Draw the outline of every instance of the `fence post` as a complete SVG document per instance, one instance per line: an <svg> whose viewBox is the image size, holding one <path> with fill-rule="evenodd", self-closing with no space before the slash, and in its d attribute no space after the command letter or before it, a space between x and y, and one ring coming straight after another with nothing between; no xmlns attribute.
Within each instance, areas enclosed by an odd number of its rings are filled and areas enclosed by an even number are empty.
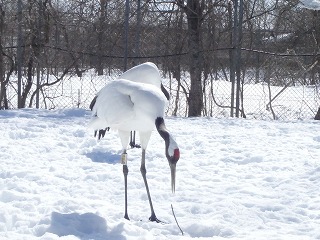
<svg viewBox="0 0 320 240"><path fill-rule="evenodd" d="M40 87L41 71L40 56L40 52L39 55L37 57L37 75L36 92L36 108L39 108L40 106ZM42 41L41 38L42 23L43 11L43 5L42 0L39 1L38 24L38 33L37 31L38 37L37 35L39 44Z"/></svg>
<svg viewBox="0 0 320 240"><path fill-rule="evenodd" d="M235 61L236 61L236 107L236 117L239 117L240 109L240 103L241 83L241 51L242 33L243 13L243 0L239 0L239 10L237 22L237 26L236 53Z"/></svg>
<svg viewBox="0 0 320 240"><path fill-rule="evenodd" d="M17 3L17 14L18 26L18 30L17 35L18 33L17 40L17 63L18 83L18 87L17 85L18 94L17 98L18 102L18 108L22 108L21 103L22 103L21 98L22 93L21 89L22 85L22 69L23 61L22 42L23 39L22 34L22 0L18 0Z"/></svg>
<svg viewBox="0 0 320 240"><path fill-rule="evenodd" d="M233 21L231 20L230 28L231 27L233 28L231 40L232 44L232 48L230 56L231 57L230 62L230 72L231 92L231 101L230 116L233 117L234 117L234 107L235 101L234 103L235 91L235 78L236 54L236 49L237 35L237 31L238 23L237 25L238 17L238 0L234 0L233 11ZM232 9L230 10L230 14L232 14ZM232 8L232 6L231 4L230 8ZM232 20L232 15L231 18Z"/></svg>
<svg viewBox="0 0 320 240"><path fill-rule="evenodd" d="M141 20L141 0L137 0L137 20L135 36L135 57L136 57L138 62L140 62L139 58L140 56L140 38ZM136 60L134 60L134 65L136 65Z"/></svg>
<svg viewBox="0 0 320 240"><path fill-rule="evenodd" d="M243 0L234 0L234 10L232 40L232 47L233 45L232 54L232 58L230 64L230 70L231 92L231 109L230 116L234 118L234 107L235 109L235 116L239 118L240 108L240 103L241 81L241 50L242 32L243 10Z"/></svg>

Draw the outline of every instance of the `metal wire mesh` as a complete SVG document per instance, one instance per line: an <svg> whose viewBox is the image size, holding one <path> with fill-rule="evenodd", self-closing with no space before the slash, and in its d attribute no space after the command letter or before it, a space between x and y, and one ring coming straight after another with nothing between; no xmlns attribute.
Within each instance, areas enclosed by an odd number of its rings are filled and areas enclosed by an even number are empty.
<svg viewBox="0 0 320 240"><path fill-rule="evenodd" d="M3 80L11 73L9 82L5 84L8 108L17 108L18 102L17 58L19 26L24 40L22 66L22 91L30 81L31 89L26 98L26 107L36 107L36 94L38 76L41 87L39 93L39 107L48 109L65 108L88 108L93 97L106 83L118 77L122 72L124 57L124 36L123 25L124 1L84 1L76 2L56 1L51 5L46 1L23 1L22 21L17 21L17 6L16 2L0 0L1 7L3 11L2 18L1 38L3 50ZM320 105L320 63L315 61L320 58L317 53L315 37L319 29L317 24L309 25L311 21L317 22L318 14L307 12L294 8L289 11L283 5L285 14L292 14L295 10L295 16L286 16L270 17L268 11L256 19L259 23L256 27L253 21L252 29L244 23L242 45L245 49L241 49L241 80L240 105L242 116L259 119L313 119ZM182 20L169 22L167 16L154 5L158 1L146 1L142 8L137 8L137 2L131 1L132 15L130 19L128 65L132 66L145 61L154 61L161 71L165 87L169 90L171 96L166 115L188 116L190 84L186 21L182 12L175 7L175 11L168 11L167 14L176 14L172 20ZM223 117L230 117L232 104L230 68L232 57L230 53L234 46L229 42L233 27L229 28L226 9L214 8L208 14L203 30L203 47L201 51L204 63L202 81L202 90L197 93L203 96L202 116ZM136 17L138 10L143 10L140 24ZM281 6L269 13L273 16ZM31 59L34 65L27 71ZM251 9L259 13L261 8ZM270 18L277 23L271 25Z"/></svg>

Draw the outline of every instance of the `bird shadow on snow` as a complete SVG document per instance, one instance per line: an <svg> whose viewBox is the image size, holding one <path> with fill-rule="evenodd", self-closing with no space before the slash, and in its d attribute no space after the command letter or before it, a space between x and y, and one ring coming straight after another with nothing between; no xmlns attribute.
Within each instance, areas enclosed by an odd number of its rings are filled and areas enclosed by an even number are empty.
<svg viewBox="0 0 320 240"><path fill-rule="evenodd" d="M58 235L59 237L73 235L83 240L95 239L96 240L110 239L123 240L126 238L121 234L123 230L123 225L119 225L110 232L107 231L107 223L105 219L95 214L91 213L86 213L82 214L76 213L63 214L56 212L52 212L51 219L51 224L47 231L48 232Z"/></svg>
<svg viewBox="0 0 320 240"><path fill-rule="evenodd" d="M120 162L120 156L119 154L115 154L107 152L93 151L95 152L90 152L85 154L85 156L92 160L94 162L103 163L116 164Z"/></svg>

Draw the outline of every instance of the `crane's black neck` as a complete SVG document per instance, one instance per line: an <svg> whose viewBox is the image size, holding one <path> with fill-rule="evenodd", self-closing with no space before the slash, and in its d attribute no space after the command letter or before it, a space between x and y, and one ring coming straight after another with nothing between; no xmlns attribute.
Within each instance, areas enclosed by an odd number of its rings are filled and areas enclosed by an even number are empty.
<svg viewBox="0 0 320 240"><path fill-rule="evenodd" d="M161 117L157 117L155 121L155 123L157 130L160 135L164 140L166 145L166 149L168 148L169 144L169 133L166 128L164 121L165 120Z"/></svg>
<svg viewBox="0 0 320 240"><path fill-rule="evenodd" d="M180 153L178 147L176 143L166 128L164 121L165 120L161 117L159 117L155 120L155 124L158 131L161 137L164 139L165 143L165 151L166 157L168 160L170 164L174 164L175 165L179 159Z"/></svg>
<svg viewBox="0 0 320 240"><path fill-rule="evenodd" d="M162 83L161 84L161 90L164 94L166 96L167 100L170 100L170 96L168 92L164 87Z"/></svg>

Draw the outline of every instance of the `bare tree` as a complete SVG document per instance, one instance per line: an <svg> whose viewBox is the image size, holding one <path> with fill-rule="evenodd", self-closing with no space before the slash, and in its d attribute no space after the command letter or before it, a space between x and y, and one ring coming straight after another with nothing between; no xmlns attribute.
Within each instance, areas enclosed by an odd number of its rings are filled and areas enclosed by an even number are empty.
<svg viewBox="0 0 320 240"><path fill-rule="evenodd" d="M100 14L99 18L98 35L98 39L97 65L97 69L98 75L103 75L103 53L104 51L103 50L104 44L102 43L106 40L104 38L105 34L106 16L106 7L107 1L105 0L100 0Z"/></svg>
<svg viewBox="0 0 320 240"><path fill-rule="evenodd" d="M320 107L319 107L317 112L314 118L314 120L320 120Z"/></svg>
<svg viewBox="0 0 320 240"><path fill-rule="evenodd" d="M0 5L0 110L3 106L3 100L5 97L5 89L6 91L4 72L4 66L3 53L2 40L4 24L4 15L5 15L1 2Z"/></svg>
<svg viewBox="0 0 320 240"><path fill-rule="evenodd" d="M188 0L186 5L183 0L178 0L177 2L179 6L183 9L187 17L188 27L188 45L189 67L190 79L191 83L190 90L188 98L188 103L189 107L188 116L200 116L202 112L203 106L202 81L201 77L203 68L203 60L201 38L201 28L203 17L204 1L196 0Z"/></svg>

